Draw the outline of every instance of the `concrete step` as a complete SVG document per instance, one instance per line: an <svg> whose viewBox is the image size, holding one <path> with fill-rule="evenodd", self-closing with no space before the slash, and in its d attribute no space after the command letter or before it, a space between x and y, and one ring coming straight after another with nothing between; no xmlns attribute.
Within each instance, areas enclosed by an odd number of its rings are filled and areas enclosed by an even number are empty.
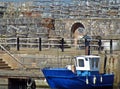
<svg viewBox="0 0 120 89"><path fill-rule="evenodd" d="M0 69L11 69L11 67L7 64L4 62L6 61L2 61L4 60L0 58Z"/></svg>
<svg viewBox="0 0 120 89"><path fill-rule="evenodd" d="M3 66L8 66L8 64L4 63L0 63L0 67Z"/></svg>
<svg viewBox="0 0 120 89"><path fill-rule="evenodd" d="M0 60L0 63L6 63L2 60Z"/></svg>
<svg viewBox="0 0 120 89"><path fill-rule="evenodd" d="M4 66L8 66L8 64L0 64L0 67Z"/></svg>
<svg viewBox="0 0 120 89"><path fill-rule="evenodd" d="M0 66L0 69L12 69L8 66Z"/></svg>
<svg viewBox="0 0 120 89"><path fill-rule="evenodd" d="M0 67L7 66L8 66L8 64L2 63L0 63Z"/></svg>

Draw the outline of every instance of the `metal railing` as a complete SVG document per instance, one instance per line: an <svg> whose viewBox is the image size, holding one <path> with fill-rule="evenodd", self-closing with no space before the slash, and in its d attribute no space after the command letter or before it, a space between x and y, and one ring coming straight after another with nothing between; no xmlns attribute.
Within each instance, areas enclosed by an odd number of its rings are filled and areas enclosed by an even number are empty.
<svg viewBox="0 0 120 89"><path fill-rule="evenodd" d="M21 47L22 48L32 48L30 49L34 48L35 50L35 48L39 50L40 51L42 51L42 49L49 48L54 48L58 47L62 49L63 48L62 52L63 51L65 50L63 49L68 47L69 48L74 47L78 48L83 47L85 47L85 40L77 40L76 45L75 43L75 39L71 39L57 38L59 39L55 38L50 39L38 38L0 38L0 45L7 46L11 48L17 48L15 49L19 51ZM119 46L120 43L119 40L104 40L92 39L90 42L89 46L92 48L93 48L95 49L93 50L98 49L99 46L102 46L103 48L108 47L112 46L110 45L114 46L115 42L117 42ZM107 42L108 44L106 45L105 43ZM100 45L99 42L99 41L101 41Z"/></svg>
<svg viewBox="0 0 120 89"><path fill-rule="evenodd" d="M17 51L23 50L21 49L27 50L27 48L31 49L35 49L39 51L41 51L47 48L47 49L54 48L58 48L55 50L61 49L62 53L63 52L67 49L71 49L71 48L75 47L75 50L81 50L81 49L85 50L85 47L90 46L90 50L96 50L100 51L105 49L106 50L110 50L110 53L114 52L111 50L115 48L113 47L119 44L115 43L120 41L106 40L102 40L92 39L89 44L86 45L85 40L78 40L77 44L74 44L75 39L66 39L62 38L56 39L50 39L34 38L0 38L0 45L1 49L2 49L13 58L13 60L17 61L18 63L19 64L26 67L26 66L30 68L32 67L33 68L40 68L46 66L46 65L49 66L52 64L52 65L56 66L59 61L64 62L59 66L63 66L69 62L70 63L71 63L70 58L72 58L71 56L65 57L68 55L59 56L61 55L54 56L53 54L52 56L50 55L41 54L37 55L27 54L26 52L27 56L26 55L18 54L11 52L8 51L12 49L12 48L16 50ZM10 47L9 50L5 47ZM57 52L59 51L54 51ZM107 45L106 43L107 41ZM103 43L100 43L101 42Z"/></svg>

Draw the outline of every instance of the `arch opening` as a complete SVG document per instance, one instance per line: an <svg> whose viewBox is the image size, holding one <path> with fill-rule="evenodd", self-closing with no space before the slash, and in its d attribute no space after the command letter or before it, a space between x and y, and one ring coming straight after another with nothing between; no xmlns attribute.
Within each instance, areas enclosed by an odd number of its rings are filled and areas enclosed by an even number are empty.
<svg viewBox="0 0 120 89"><path fill-rule="evenodd" d="M81 38L82 38L85 33L85 28L83 24L79 22L75 23L74 23L71 28L71 38L75 40L73 42L76 47L78 42L77 41Z"/></svg>
<svg viewBox="0 0 120 89"><path fill-rule="evenodd" d="M75 22L72 26L71 31L71 37L72 39L74 35L76 31L76 30L80 30L80 31L80 32L84 32L82 31L81 30L86 28L83 26L84 25L78 22L76 24Z"/></svg>

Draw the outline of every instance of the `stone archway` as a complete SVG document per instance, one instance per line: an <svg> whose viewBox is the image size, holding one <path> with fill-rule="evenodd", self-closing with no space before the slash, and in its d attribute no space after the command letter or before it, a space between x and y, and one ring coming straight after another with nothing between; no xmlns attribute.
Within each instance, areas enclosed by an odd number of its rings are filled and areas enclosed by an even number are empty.
<svg viewBox="0 0 120 89"><path fill-rule="evenodd" d="M77 45L77 41L82 37L83 37L85 31L84 30L85 28L82 23L78 22L77 22L73 24L71 28L71 38L75 39L74 40L74 42L75 48Z"/></svg>

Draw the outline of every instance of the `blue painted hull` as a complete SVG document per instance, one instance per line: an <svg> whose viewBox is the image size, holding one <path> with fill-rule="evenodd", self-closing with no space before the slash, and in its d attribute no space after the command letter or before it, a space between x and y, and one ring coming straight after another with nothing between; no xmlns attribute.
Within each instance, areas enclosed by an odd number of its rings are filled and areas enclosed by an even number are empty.
<svg viewBox="0 0 120 89"><path fill-rule="evenodd" d="M42 71L51 89L89 89L104 87L109 87L109 89L112 88L114 79L114 75L112 74L91 74L87 76L84 75L80 76L82 75L78 75L67 69L60 68L58 69L51 69L47 68L49 69L43 69ZM95 80L94 81L94 76L97 79ZM88 82L85 81L88 80ZM102 80L101 78L102 76Z"/></svg>

